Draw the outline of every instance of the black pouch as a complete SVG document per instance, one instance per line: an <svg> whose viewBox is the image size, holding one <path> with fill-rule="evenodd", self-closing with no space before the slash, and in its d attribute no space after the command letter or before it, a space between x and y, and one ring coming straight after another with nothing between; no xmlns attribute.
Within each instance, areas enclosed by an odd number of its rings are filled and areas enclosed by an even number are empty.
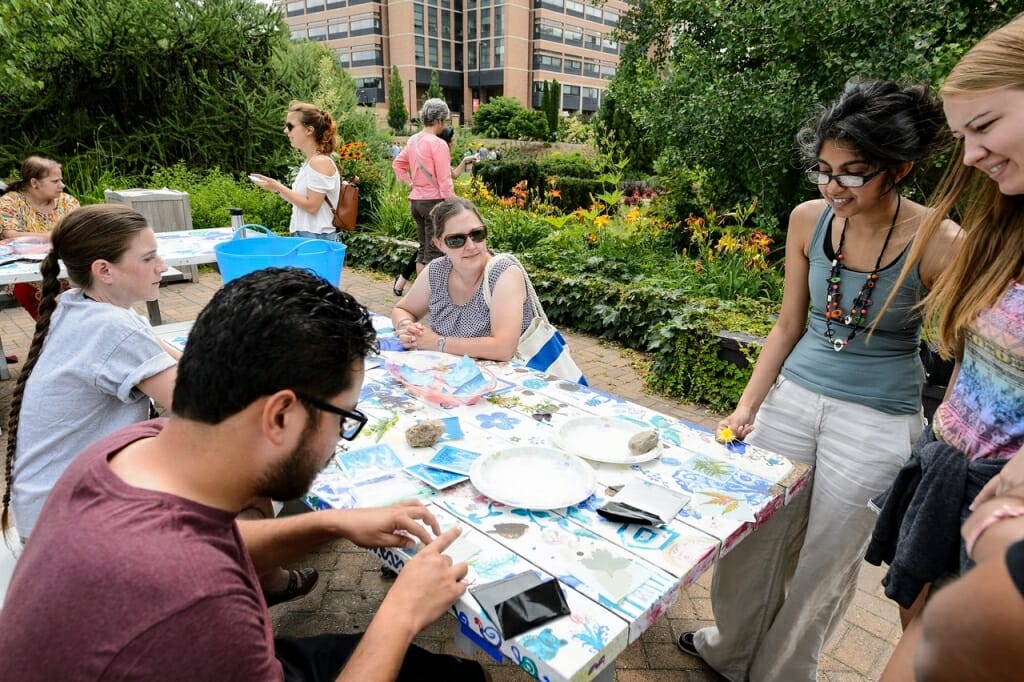
<svg viewBox="0 0 1024 682"><path fill-rule="evenodd" d="M504 639L509 639L541 625L553 619L571 613L557 580L542 582L531 570L496 582L470 588L471 593L491 620L498 627Z"/></svg>
<svg viewBox="0 0 1024 682"><path fill-rule="evenodd" d="M659 526L664 525L664 521L655 515L627 504L609 501L595 511L605 519L615 522L643 525L650 525Z"/></svg>

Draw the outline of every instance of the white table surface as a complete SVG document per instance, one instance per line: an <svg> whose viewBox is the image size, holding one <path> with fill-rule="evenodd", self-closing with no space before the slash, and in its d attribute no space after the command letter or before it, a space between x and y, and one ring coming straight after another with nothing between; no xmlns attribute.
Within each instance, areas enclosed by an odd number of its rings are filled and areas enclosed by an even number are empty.
<svg viewBox="0 0 1024 682"><path fill-rule="evenodd" d="M615 658L668 610L683 589L699 578L719 557L766 520L809 480L810 469L773 453L746 446L726 448L704 430L617 397L506 363L483 363L499 378L499 390L474 405L445 409L411 396L383 366L384 359L402 354L386 350L382 358L369 358L359 407L371 420L355 442L340 441L338 455L318 477L305 500L313 508L375 506L414 496L423 499L445 527L459 523L475 554L468 559L470 583L483 584L526 570L559 579L573 613L510 640L504 640L469 592L452 607L462 627L457 639L474 640L542 680L612 679ZM597 481L595 494L578 505L550 512L510 508L485 497L468 480L439 492L398 468L367 476L366 469L395 456L405 466L426 462L445 444L484 454L516 445L550 446L553 429L570 417L587 415L622 419L659 430L662 452L658 459L639 465L593 464ZM688 505L664 528L609 522L595 512L609 497L607 486L619 485L637 475L691 495ZM406 442L405 431L420 420L456 417L464 437L427 448L412 448ZM411 553L383 548L374 552L385 564L399 571ZM380 340L394 342L391 322L375 315Z"/></svg>
<svg viewBox="0 0 1024 682"><path fill-rule="evenodd" d="M208 229L187 230L156 233L159 254L166 264L173 267L216 262L214 247L217 243L231 240L233 231L229 228L206 228ZM25 260L0 265L0 285L7 285L16 283L40 281L39 260ZM62 276L67 274L62 267Z"/></svg>

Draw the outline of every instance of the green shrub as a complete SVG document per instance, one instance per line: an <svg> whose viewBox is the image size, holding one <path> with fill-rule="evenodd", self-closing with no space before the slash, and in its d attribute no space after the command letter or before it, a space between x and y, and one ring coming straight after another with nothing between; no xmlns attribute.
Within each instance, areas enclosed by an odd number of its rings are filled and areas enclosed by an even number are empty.
<svg viewBox="0 0 1024 682"><path fill-rule="evenodd" d="M506 129L506 136L513 139L543 140L548 137L548 124L543 112L523 110L519 112L510 120Z"/></svg>
<svg viewBox="0 0 1024 682"><path fill-rule="evenodd" d="M554 187L562 193L558 205L563 210L569 212L581 207L585 208L591 206L594 202L592 196L599 194L606 188L606 183L600 180L576 177L556 176Z"/></svg>

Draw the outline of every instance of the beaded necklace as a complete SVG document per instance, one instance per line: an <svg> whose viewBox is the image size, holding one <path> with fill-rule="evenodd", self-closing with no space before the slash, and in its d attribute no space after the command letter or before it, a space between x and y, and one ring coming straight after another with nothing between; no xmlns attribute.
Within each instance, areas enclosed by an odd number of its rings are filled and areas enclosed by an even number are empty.
<svg viewBox="0 0 1024 682"><path fill-rule="evenodd" d="M891 223L873 269L868 275L858 294L852 301L852 306L846 315L838 304L841 298L840 289L842 267L841 264L844 258L843 248L848 218L844 221L838 246L831 264L830 274L827 282L827 289L825 313L825 329L824 336L835 352L842 351L865 325L868 309L872 304L871 295L876 284L881 261L887 247L898 217L901 205L901 195L897 195L897 206ZM836 333L832 326L832 320L840 320L852 329L845 340L836 338Z"/></svg>

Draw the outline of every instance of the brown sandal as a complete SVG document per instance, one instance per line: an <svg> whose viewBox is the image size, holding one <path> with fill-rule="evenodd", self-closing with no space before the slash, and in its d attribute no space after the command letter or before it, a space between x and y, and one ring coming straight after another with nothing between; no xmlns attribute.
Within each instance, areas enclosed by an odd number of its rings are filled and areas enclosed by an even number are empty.
<svg viewBox="0 0 1024 682"><path fill-rule="evenodd" d="M311 591L318 581L318 571L314 568L308 567L289 571L289 581L286 589L276 592L264 591L264 596L268 607L293 600L306 595Z"/></svg>

